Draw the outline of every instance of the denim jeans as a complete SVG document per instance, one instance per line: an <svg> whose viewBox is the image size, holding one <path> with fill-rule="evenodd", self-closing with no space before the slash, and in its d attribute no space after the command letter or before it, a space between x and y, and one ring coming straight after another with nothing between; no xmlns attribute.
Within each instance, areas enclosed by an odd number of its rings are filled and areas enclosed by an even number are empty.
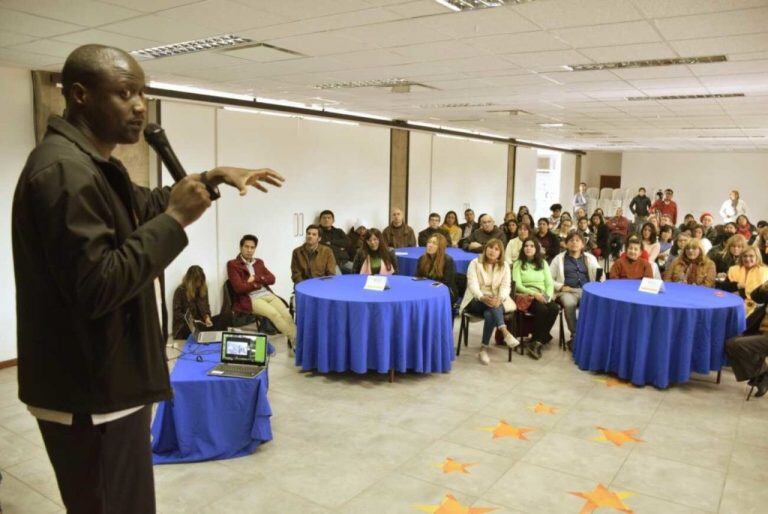
<svg viewBox="0 0 768 514"><path fill-rule="evenodd" d="M476 299L472 299L470 303L465 307L465 311L476 316L482 316L484 319L482 342L482 346L489 346L491 336L495 328L505 326L503 317L504 313L503 304L493 308L488 306L484 303Z"/></svg>

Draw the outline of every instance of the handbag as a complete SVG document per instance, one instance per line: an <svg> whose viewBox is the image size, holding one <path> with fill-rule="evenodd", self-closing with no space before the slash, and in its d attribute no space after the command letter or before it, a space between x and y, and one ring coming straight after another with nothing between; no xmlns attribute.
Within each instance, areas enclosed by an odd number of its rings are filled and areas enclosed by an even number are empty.
<svg viewBox="0 0 768 514"><path fill-rule="evenodd" d="M521 312L527 312L531 305L533 301L533 296L526 294L520 294L516 293L514 297L514 301L516 305L517 310Z"/></svg>

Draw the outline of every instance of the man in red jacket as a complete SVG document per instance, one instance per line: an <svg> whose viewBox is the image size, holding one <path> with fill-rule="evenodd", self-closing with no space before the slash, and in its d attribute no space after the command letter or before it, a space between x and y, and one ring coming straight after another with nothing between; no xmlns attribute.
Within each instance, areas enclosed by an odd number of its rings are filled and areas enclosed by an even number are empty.
<svg viewBox="0 0 768 514"><path fill-rule="evenodd" d="M661 215L665 215L669 216L675 226L677 218L677 204L673 200L673 189L665 189L663 199L656 200L651 207L651 212L657 212Z"/></svg>
<svg viewBox="0 0 768 514"><path fill-rule="evenodd" d="M289 349L293 348L296 332L296 327L288 309L280 298L271 292L269 287L275 283L275 277L265 266L262 260L254 257L258 241L256 236L248 234L243 236L240 241L240 252L238 256L227 263L227 271L230 284L235 294L232 307L235 312L251 313L268 318L283 335L287 336Z"/></svg>

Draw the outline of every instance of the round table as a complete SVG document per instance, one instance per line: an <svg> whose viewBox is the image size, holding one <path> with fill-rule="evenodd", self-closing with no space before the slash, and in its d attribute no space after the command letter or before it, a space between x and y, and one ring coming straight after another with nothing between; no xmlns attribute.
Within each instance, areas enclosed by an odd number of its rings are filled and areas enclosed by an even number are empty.
<svg viewBox="0 0 768 514"><path fill-rule="evenodd" d="M398 274L405 276L414 276L416 272L418 260L426 251L426 247L404 247L395 249L398 267ZM465 251L458 248L450 247L446 249L446 253L451 256L454 261L456 269L456 273L466 274L469 264L473 259L477 258L479 254Z"/></svg>
<svg viewBox="0 0 768 514"><path fill-rule="evenodd" d="M304 370L315 370L321 373L351 371L362 373L372 370L382 373L412 371L422 373L450 371L453 358L453 338L450 293L444 285L433 286L430 280L415 281L411 278L398 276L387 277L388 289L381 291L363 290L367 275L339 275L328 279L317 278L301 282L295 287L296 301L297 343L295 363Z"/></svg>
<svg viewBox="0 0 768 514"><path fill-rule="evenodd" d="M609 280L602 283L589 283L585 285L579 307L579 314L573 352L576 363L583 370L612 372L636 385L651 384L660 388L688 381L692 372L707 374L711 371L719 371L724 363L724 345L726 340L743 332L746 324L744 302L739 296L709 288L676 283L664 283L665 291L655 294L638 291L640 280Z"/></svg>

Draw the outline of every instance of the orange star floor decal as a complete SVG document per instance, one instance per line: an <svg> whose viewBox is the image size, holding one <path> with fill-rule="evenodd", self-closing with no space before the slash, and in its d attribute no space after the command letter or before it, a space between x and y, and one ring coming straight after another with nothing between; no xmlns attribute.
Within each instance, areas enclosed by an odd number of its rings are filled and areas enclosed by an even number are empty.
<svg viewBox="0 0 768 514"><path fill-rule="evenodd" d="M603 383L608 387L632 387L631 382L627 381L620 380L614 377L607 378L597 378L593 380Z"/></svg>
<svg viewBox="0 0 768 514"><path fill-rule="evenodd" d="M633 511L627 506L622 501L632 494L625 492L614 493L601 484L598 484L594 490L589 492L574 492L568 493L587 500L586 504L580 510L579 514L589 514L599 508L610 508L628 514L632 514Z"/></svg>
<svg viewBox="0 0 768 514"><path fill-rule="evenodd" d="M625 443L639 443L644 441L633 436L639 431L636 429L632 429L621 431L609 429L597 426L597 430L603 435L594 438L595 441L609 441L617 446L621 446Z"/></svg>
<svg viewBox="0 0 768 514"><path fill-rule="evenodd" d="M541 414L539 413L555 414L559 408L552 406L546 405L539 401L536 405L531 408L535 414Z"/></svg>
<svg viewBox="0 0 768 514"><path fill-rule="evenodd" d="M500 420L496 426L492 427L482 427L481 430L493 433L493 439L508 437L511 437L520 440L528 440L525 436L526 432L531 432L535 430L530 428L522 428L511 426L504 420Z"/></svg>
<svg viewBox="0 0 768 514"><path fill-rule="evenodd" d="M442 502L438 505L416 505L415 508L424 512L432 514L483 514L497 510L497 508L469 507L462 505L452 494L446 494Z"/></svg>
<svg viewBox="0 0 768 514"><path fill-rule="evenodd" d="M476 462L462 463L457 461L450 457L446 457L445 461L441 464L435 464L435 466L441 468L444 474L447 474L455 472L459 472L463 474L470 474L467 468L473 466L477 464Z"/></svg>

